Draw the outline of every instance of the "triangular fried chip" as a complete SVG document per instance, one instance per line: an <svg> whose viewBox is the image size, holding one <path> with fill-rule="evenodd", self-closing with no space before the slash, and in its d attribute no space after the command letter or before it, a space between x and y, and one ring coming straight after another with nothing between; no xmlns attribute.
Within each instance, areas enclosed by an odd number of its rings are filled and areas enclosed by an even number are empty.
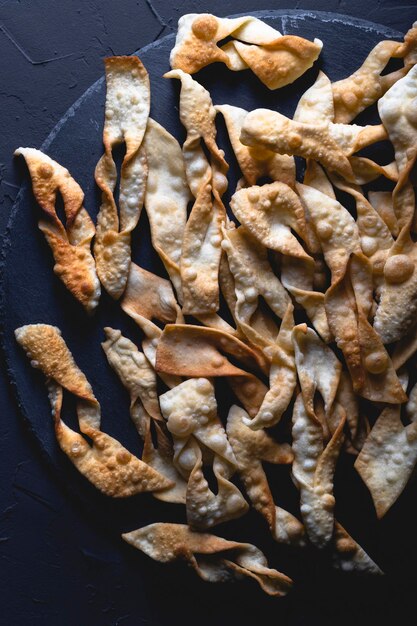
<svg viewBox="0 0 417 626"><path fill-rule="evenodd" d="M160 490L173 486L172 482L144 462L135 457L116 440L100 430L100 405L94 396L90 386L84 375L76 365L58 329L52 326L41 324L22 326L15 331L17 341L23 347L33 366L38 367L46 375L56 436L59 446L75 466L94 486L105 494L114 497L126 497L139 493ZM78 433L70 429L61 419L61 410L63 399L63 389L66 389L77 398L76 408L81 432L92 441L92 446Z"/></svg>
<svg viewBox="0 0 417 626"><path fill-rule="evenodd" d="M334 534L333 566L337 569L347 572L352 572L376 575L384 574L378 566L363 549L348 533L339 522L335 521Z"/></svg>
<svg viewBox="0 0 417 626"><path fill-rule="evenodd" d="M97 277L94 259L91 253L91 241L95 233L95 227L87 212L83 207L84 193L66 169L40 151L32 148L18 148L14 155L22 155L25 159L31 176L34 196L45 214L45 218L41 219L38 224L52 250L55 262L54 271L77 300L85 307L88 312L92 312L97 306L100 298L100 285ZM56 211L57 193L61 195L64 205L66 220L65 228L61 222Z"/></svg>
<svg viewBox="0 0 417 626"><path fill-rule="evenodd" d="M268 568L266 559L261 551L253 545L226 540L213 535L195 532L187 526L180 524L156 523L122 535L123 539L155 560L162 562L167 562L183 559L187 561L201 578L209 582L218 582L247 576L256 580L263 590L269 595L278 596L285 595L290 589L292 582L288 577L275 570Z"/></svg>
<svg viewBox="0 0 417 626"><path fill-rule="evenodd" d="M334 116L334 109L332 89L329 78L320 70L316 81L302 96L299 101L293 116L294 121L310 124L315 123L333 122Z"/></svg>
<svg viewBox="0 0 417 626"><path fill-rule="evenodd" d="M147 173L146 156L142 144L147 124L150 105L150 89L148 73L138 57L109 57L105 61L107 91L103 137L105 152L97 164L95 173L96 183L102 191L102 202L97 219L97 228L94 251L99 278L107 291L115 299L119 299L125 289L130 266L130 234L138 222L143 204ZM117 175L116 166L112 154L113 147L123 142L127 145L121 169L118 212L114 196Z"/></svg>

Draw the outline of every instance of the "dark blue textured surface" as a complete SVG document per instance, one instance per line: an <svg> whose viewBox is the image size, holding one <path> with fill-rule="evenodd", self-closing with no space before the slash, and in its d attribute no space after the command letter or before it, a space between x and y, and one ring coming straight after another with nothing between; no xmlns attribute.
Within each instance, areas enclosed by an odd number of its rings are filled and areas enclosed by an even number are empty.
<svg viewBox="0 0 417 626"><path fill-rule="evenodd" d="M104 428L132 446L136 445L127 416L127 398L103 360L99 346L102 325L117 322L134 338L136 330L108 300L100 313L100 321L89 323L56 279L52 280L49 252L36 226L36 211L27 201L13 226L5 288L8 312L5 336L26 411L44 448L56 464L56 472L41 462L39 449L30 440L5 386L2 390L2 467L0 537L4 597L0 619L1 624L154 624L207 623L224 624L265 622L269 609L282 624L350 623L363 619L370 624L369 614L398 617L399 606L404 610L416 576L398 584L393 575L387 580L367 583L344 580L321 569L302 572L298 591L285 601L268 600L249 585L229 587L207 586L182 569L160 567L119 541L118 532L152 521L172 518L173 509L146 497L127 503L103 502L57 453L49 421L49 409L38 374L27 369L27 364L10 339L11 328L28 321L50 321L63 327L64 334L104 406ZM180 13L207 10L202 2L180 2L168 8L161 2L119 2L115 6L108 2L11 2L0 5L0 50L4 50L0 96L2 140L0 180L5 202L1 219L7 215L15 184L27 176L19 165L12 173L10 153L17 145L40 145L51 127L83 90L101 74L101 57L113 53L128 53L173 28ZM90 95L51 143L49 153L67 165L86 191L86 206L93 214L97 201L92 176L87 176L101 151L100 138L103 93L98 90ZM358 515L345 510L346 522L358 538L364 537L392 572L400 566L410 573L417 546L407 514L411 510L412 494L409 490L372 537L358 526ZM319 36L338 50L331 58L332 66L323 66L333 79L350 72L384 31L358 30L353 40L343 42L343 24L326 22L313 32L308 19L299 34ZM238 76L209 68L201 73L201 80L213 92L216 103L225 95L215 90L218 73L223 72L229 83L228 101L253 109L253 97L263 96L262 105L283 109L293 106L297 98L284 101L290 90L260 93L255 81L241 85ZM395 12L398 3L350 3L349 13L406 29L417 15L412 3ZM176 117L164 115L170 97L175 98L176 87L160 80L161 95L154 94L153 115L174 132ZM300 572L304 565L266 541L265 546L273 551L272 563L290 574ZM154 61L150 50L147 64L155 90L171 44L166 43L166 51ZM227 4L211 3L210 10L222 14L254 9L252 3L234 2ZM303 8L348 11L344 2L299 3ZM61 488L64 479L82 495L81 503ZM299 94L312 78L312 74L298 83ZM249 522L262 533L262 525L257 517ZM354 494L361 489L358 481L351 483ZM358 56L343 54L344 45ZM296 32L296 23L289 22L289 31ZM184 606L184 599L191 594L191 600ZM342 509L350 501L347 493ZM69 54L65 59L47 60ZM374 5L381 5L376 15Z"/></svg>

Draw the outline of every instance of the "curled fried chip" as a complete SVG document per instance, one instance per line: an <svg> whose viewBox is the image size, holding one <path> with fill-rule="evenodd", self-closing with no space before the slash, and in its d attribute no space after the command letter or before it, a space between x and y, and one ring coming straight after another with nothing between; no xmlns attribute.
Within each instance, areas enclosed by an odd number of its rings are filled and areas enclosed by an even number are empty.
<svg viewBox="0 0 417 626"><path fill-rule="evenodd" d="M333 122L334 118L334 109L332 89L329 78L321 71L320 71L315 82L303 95L300 99L293 116L293 120L307 124Z"/></svg>
<svg viewBox="0 0 417 626"><path fill-rule="evenodd" d="M59 446L75 466L94 486L105 494L114 497L127 497L138 493L161 490L173 486L172 482L144 462L135 457L116 440L100 430L100 407L85 376L76 365L58 329L52 326L41 324L22 326L15 331L16 339L31 360L32 366L38 367L46 375L56 436ZM61 418L61 411L64 388L73 394L77 401L76 409L81 432L92 441L92 446L82 436L65 425Z"/></svg>
<svg viewBox="0 0 417 626"><path fill-rule="evenodd" d="M235 393L250 415L255 415L259 409L267 390L262 381L253 374L233 364L224 354L229 354L240 362L246 367L253 369L265 368L266 364L259 354L235 337L215 329L191 325L167 324L158 342L156 358L156 371L168 374L197 377L214 377L225 376Z"/></svg>
<svg viewBox="0 0 417 626"><path fill-rule="evenodd" d="M181 280L179 267L185 227L187 216L187 205L191 197L186 178L181 148L175 138L156 122L149 117L144 138L144 145L148 168L148 175L144 202L150 225L152 244L162 260L178 295L181 300Z"/></svg>
<svg viewBox="0 0 417 626"><path fill-rule="evenodd" d="M343 409L339 409L337 425L329 441L325 444L322 426L319 421L307 411L301 394L299 394L294 405L293 416L293 444L294 460L292 470L294 479L300 490L300 509L309 539L315 546L322 548L331 542L334 529L334 513L335 499L333 495L333 477L336 463L343 440L343 429L346 417Z"/></svg>
<svg viewBox="0 0 417 626"><path fill-rule="evenodd" d="M406 425L402 423L399 405L386 407L379 416L366 440L362 449L355 463L355 467L370 491L374 503L378 518L382 518L396 501L404 489L408 481L417 461L417 386L414 386L410 394L406 409L410 422Z"/></svg>
<svg viewBox="0 0 417 626"><path fill-rule="evenodd" d="M173 482L173 486L167 489L153 493L156 498L164 501L178 503L185 503L186 484L174 466L172 444L164 428L163 418L160 412L157 394L157 378L154 370L143 353L138 350L134 343L122 335L120 331L105 327L106 341L101 343L110 364L129 393L131 401L130 410L131 418L144 442L142 460ZM156 434L157 447L153 445L151 430L151 421Z"/></svg>
<svg viewBox="0 0 417 626"><path fill-rule="evenodd" d="M314 403L318 391L323 399L325 415L330 415L336 395L340 380L342 365L332 350L321 341L313 329L309 328L304 324L293 327L292 338L294 344L296 369L301 388L305 409L309 415L315 416L315 410Z"/></svg>
<svg viewBox="0 0 417 626"><path fill-rule="evenodd" d="M366 146L386 138L386 131L382 125L362 127L355 125L334 124L330 122L315 123L305 123L292 120L277 112L266 109L258 109L248 114L243 123L240 139L243 144L250 146L259 146L281 154L295 155L316 160L329 170L337 172L347 180L354 181L355 177L349 158L353 154Z"/></svg>
<svg viewBox="0 0 417 626"><path fill-rule="evenodd" d="M263 44L271 42L280 37L280 33L257 18L246 16L232 19L228 18L220 18L210 14L188 14L182 16L178 22L178 30L175 45L170 54L170 64L173 69L180 69L187 73L192 74L212 63L219 61L225 63L229 68L232 62L227 48L221 48L216 45L219 41L227 37L232 36L242 41L255 44ZM248 66L244 65L238 69L243 69ZM237 69L233 64L232 69Z"/></svg>
<svg viewBox="0 0 417 626"><path fill-rule="evenodd" d="M335 123L349 123L363 110L374 103L397 81L406 74L410 67L408 60L405 60L405 67L391 73L380 75L391 58L404 57L412 51L417 37L417 30L415 26L407 32L404 44L392 41L381 41L374 47L366 58L361 67L350 76L332 84L335 107Z"/></svg>
<svg viewBox="0 0 417 626"><path fill-rule="evenodd" d="M294 230L304 241L307 237L304 210L299 198L293 190L283 183L275 182L270 184L241 189L234 194L230 202L233 213L251 234L266 247L286 255L302 259L313 266L313 261L291 231Z"/></svg>
<svg viewBox="0 0 417 626"><path fill-rule="evenodd" d="M244 424L249 418L243 409L233 405L228 414L226 431L238 464L238 472L254 508L265 518L274 537L278 542L303 545L304 530L302 524L290 513L275 505L265 472L262 466L262 461L273 463L292 463L293 455L289 445L276 442L263 430L254 431Z"/></svg>
<svg viewBox="0 0 417 626"><path fill-rule="evenodd" d="M415 104L417 96L417 65L414 65L407 75L396 82L385 94L378 102L378 108L379 114L395 150L395 158L400 174L406 167L408 162L415 155L417 138L417 123L416 108Z"/></svg>
<svg viewBox="0 0 417 626"><path fill-rule="evenodd" d="M223 229L223 236L222 247L226 253L230 270L233 277L236 303L232 313L239 328L254 345L263 348L275 343L278 333L278 329L272 317L265 319L267 314L262 312L263 325L255 323L259 320L259 298L262 297L277 316L283 319L289 303L289 296L273 272L268 260L266 249L250 235L248 231L242 226L237 229L231 224L228 229Z"/></svg>
<svg viewBox="0 0 417 626"><path fill-rule="evenodd" d="M270 595L277 596L285 595L290 589L292 582L288 577L275 570L268 568L266 559L262 552L253 545L226 540L213 535L195 532L187 526L180 524L157 523L122 535L123 539L155 560L162 562L174 561L180 558L186 560L203 580L210 582L217 582L231 580L245 576L255 579L264 591Z"/></svg>
<svg viewBox="0 0 417 626"><path fill-rule="evenodd" d="M292 187L295 185L295 163L293 157L286 155L281 155L265 149L259 148L253 148L246 146L240 142L241 129L245 118L248 112L242 108L226 105L216 105L216 111L220 112L223 116L226 124L230 141L244 178L245 186L255 185L261 177L267 177L274 181L280 181Z"/></svg>
<svg viewBox="0 0 417 626"><path fill-rule="evenodd" d="M188 481L186 497L187 520L191 526L204 529L243 515L248 509L247 503L236 486L229 481L236 468L237 463L234 454L218 416L213 384L207 378L193 378L184 382L160 396L161 409L167 421L167 427L174 439L174 462L178 470ZM218 489L216 495L211 491L203 472L203 460L200 444L214 455L212 461L213 472L217 480Z"/></svg>
<svg viewBox="0 0 417 626"><path fill-rule="evenodd" d="M392 235L396 237L399 234L398 221L394 211L392 193L387 191L368 191L368 199L370 203L387 225Z"/></svg>
<svg viewBox="0 0 417 626"><path fill-rule="evenodd" d="M283 414L288 407L293 395L296 384L296 373L294 357L294 351L291 339L292 330L294 325L293 310L293 306L291 302L282 321L278 337L275 345L269 348L271 355L271 363L269 375L269 383L270 387L267 391L260 406L258 411L254 414L249 411L248 412L253 419L244 423L254 430L270 427L279 422Z"/></svg>
<svg viewBox="0 0 417 626"><path fill-rule="evenodd" d="M99 278L108 293L115 299L119 299L125 289L130 266L130 234L139 220L144 197L147 173L146 156L142 144L147 124L150 105L150 89L148 73L139 59L135 56L106 58L105 63L107 88L103 140L105 151L97 165L95 174L96 182L102 192L102 202L97 219L97 228L94 251ZM112 155L112 149L124 141L126 145L126 153L123 160L120 177L119 204L119 213L116 205L114 194L117 177L116 165Z"/></svg>
<svg viewBox="0 0 417 626"><path fill-rule="evenodd" d="M87 212L83 207L84 193L66 169L40 151L32 148L18 148L14 155L22 155L25 159L31 176L34 196L46 215L38 224L52 250L55 262L54 271L77 300L91 313L96 307L100 297L100 285L97 277L94 259L91 253L91 241L95 233L94 225ZM61 222L56 211L57 193L61 195L64 205L66 220L65 227Z"/></svg>
<svg viewBox="0 0 417 626"><path fill-rule="evenodd" d="M232 44L243 61L269 89L274 90L285 86L293 82L311 68L319 56L323 45L319 38L312 42L300 37L289 35L284 35L269 43L261 46L248 44L233 40Z"/></svg>

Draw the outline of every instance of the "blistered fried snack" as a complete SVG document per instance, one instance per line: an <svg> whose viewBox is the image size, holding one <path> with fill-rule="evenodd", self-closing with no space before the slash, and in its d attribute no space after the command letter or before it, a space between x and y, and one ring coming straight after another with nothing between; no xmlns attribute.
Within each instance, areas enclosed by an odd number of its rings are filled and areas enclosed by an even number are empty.
<svg viewBox="0 0 417 626"><path fill-rule="evenodd" d="M155 497L163 501L175 503L185 503L186 484L181 475L176 469L173 462L173 448L172 443L166 431L164 420L160 411L157 393L157 378L154 369L145 356L132 341L122 335L120 331L105 327L106 341L101 344L110 364L129 393L131 401L130 408L131 417L144 444L142 455L142 460L171 481L172 487L153 493ZM157 445L152 442L152 428L154 429Z"/></svg>
<svg viewBox="0 0 417 626"><path fill-rule="evenodd" d="M39 368L46 377L56 436L59 446L78 470L82 474L98 489L106 495L114 497L127 497L138 493L158 491L174 486L173 482L133 455L116 440L100 430L101 413L99 404L84 374L79 370L58 329L52 326L41 324L21 326L15 331L16 339L25 351L33 367ZM77 413L80 431L91 440L91 444L80 434L69 428L61 419L61 412L64 390L75 396Z"/></svg>
<svg viewBox="0 0 417 626"><path fill-rule="evenodd" d="M247 115L242 126L240 141L246 145L253 147L258 146L282 154L294 155L317 161L330 171L334 171L347 180L355 182L355 175L349 158L356 152L373 143L386 139L387 133L383 125L365 126L342 124L335 124L326 121L321 123L307 123L294 121L277 112L266 109L256 109Z"/></svg>
<svg viewBox="0 0 417 626"><path fill-rule="evenodd" d="M161 410L167 422L167 427L174 440L174 465L187 482L186 500L187 520L190 526L201 529L207 529L217 524L242 516L248 509L248 505L239 490L230 480L236 470L237 462L224 429L217 415L217 404L214 393L214 385L206 378L193 378L187 380L160 396ZM204 467L208 458L217 482L217 494L212 492L204 475Z"/></svg>
<svg viewBox="0 0 417 626"><path fill-rule="evenodd" d="M97 229L94 247L94 252L99 278L108 293L116 300L123 294L127 282L131 259L131 233L139 220L144 198L147 173L146 155L142 144L147 125L150 105L150 89L148 73L139 59L134 56L106 58L105 63L107 88L103 137L105 152L97 164L95 174L96 183L102 192L102 202L97 219ZM121 143L125 144L126 150L120 173L119 202L117 207L114 195L117 178L117 171L112 152L115 147Z"/></svg>
<svg viewBox="0 0 417 626"><path fill-rule="evenodd" d="M291 579L274 569L269 569L266 559L262 552L252 544L242 543L226 540L220 537L204 533L195 532L187 526L180 524L158 523L122 535L123 539L155 560L162 562L169 562L182 559L188 562L202 579L209 582L224 582L246 577L253 578L268 595L278 596L284 595L290 590L292 583Z"/></svg>
<svg viewBox="0 0 417 626"><path fill-rule="evenodd" d="M363 110L374 103L394 84L405 75L416 61L415 56L417 45L417 23L407 32L403 43L391 41L380 41L369 54L360 68L354 72L351 76L333 83L332 87L335 107L335 122L345 124L350 122ZM391 58L404 58L404 67L396 71L382 75L381 74Z"/></svg>
<svg viewBox="0 0 417 626"><path fill-rule="evenodd" d="M247 16L233 19L219 18L209 14L189 14L181 17L179 21L176 42L170 56L171 67L192 74L214 62L223 62L230 70L237 71L250 68L269 89L277 89L293 82L310 68L318 57L322 48L322 42L316 38L314 42L292 35L283 35L263 22L253 17ZM230 35L233 39L220 48L217 44Z"/></svg>
<svg viewBox="0 0 417 626"><path fill-rule="evenodd" d="M100 284L97 277L94 259L91 253L91 241L95 233L95 228L91 219L83 206L84 194L81 188L71 176L69 171L40 151L32 148L18 148L14 153L24 157L30 172L34 196L44 212L44 217L38 221L38 225L50 246L55 260L54 271L60 278L67 288L89 313L97 307L100 296ZM66 219L66 225L62 224L56 212L57 194L62 197Z"/></svg>

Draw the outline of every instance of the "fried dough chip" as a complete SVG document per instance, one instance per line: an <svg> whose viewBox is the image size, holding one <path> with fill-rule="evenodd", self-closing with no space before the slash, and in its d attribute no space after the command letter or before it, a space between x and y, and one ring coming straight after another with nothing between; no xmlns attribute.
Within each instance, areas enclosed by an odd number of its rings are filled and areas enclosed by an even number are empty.
<svg viewBox="0 0 417 626"><path fill-rule="evenodd" d="M387 74L380 75L391 58L403 58L410 54L416 46L417 34L417 28L413 25L406 35L403 43L392 41L381 41L373 48L360 68L354 72L351 76L333 83L332 87L335 106L335 123L349 123L363 110L376 102L394 84L407 73L412 64L411 59L405 58L405 67Z"/></svg>
<svg viewBox="0 0 417 626"><path fill-rule="evenodd" d="M240 142L240 136L243 123L248 112L242 108L226 105L216 105L215 109L223 115L226 125L230 141L244 178L244 186L248 186L255 185L261 177L267 177L274 181L279 181L288 185L293 188L295 184L295 162L293 157L286 155L281 155L265 149L259 148L253 148L246 146Z"/></svg>
<svg viewBox="0 0 417 626"><path fill-rule="evenodd" d="M197 377L216 377L223 376L227 377L230 386L249 414L256 415L268 390L261 380L251 373L234 365L224 354L228 354L237 359L245 366L254 369L261 369L266 367L266 363L259 354L235 337L218 330L199 326L175 324L167 324L158 342L156 358L156 371L168 374Z"/></svg>
<svg viewBox="0 0 417 626"><path fill-rule="evenodd" d="M173 486L165 490L153 494L156 498L166 502L185 503L186 484L174 466L172 444L165 430L163 417L160 412L157 394L157 380L155 371L143 353L138 350L134 343L122 335L120 331L105 327L106 341L101 344L110 364L129 393L131 401L130 410L131 417L144 443L142 460L173 482ZM153 444L151 432L151 424L152 420L156 435L157 447Z"/></svg>
<svg viewBox="0 0 417 626"><path fill-rule="evenodd" d="M181 82L180 109L180 118L187 131L187 137L183 146L183 151L187 180L195 200L184 233L180 266L182 283L183 313L197 316L213 314L219 309L219 291L218 276L221 253L221 226L226 217L226 212L221 197L227 187L227 179L225 175L228 169L223 150L219 149L216 142L216 128L214 122L216 114L209 92L190 76L179 70L173 70L163 75L168 78L178 78ZM209 152L212 159L211 165L203 150L202 141Z"/></svg>
<svg viewBox="0 0 417 626"><path fill-rule="evenodd" d="M335 520L334 535L333 566L337 569L347 572L352 572L376 575L382 575L383 573L379 567L369 556L364 550L349 534L341 525L341 524Z"/></svg>
<svg viewBox="0 0 417 626"><path fill-rule="evenodd" d="M161 490L173 486L172 482L144 462L135 457L116 440L100 430L100 407L85 376L76 365L58 329L52 326L41 324L22 326L15 331L17 341L23 347L33 366L39 368L46 375L56 436L59 446L79 471L98 489L106 495L114 497L127 497L138 493ZM77 402L77 413L81 432L90 438L92 446L78 433L70 429L61 419L61 411L64 389L75 395Z"/></svg>
<svg viewBox="0 0 417 626"><path fill-rule="evenodd" d="M294 325L293 310L293 306L291 302L282 321L277 341L275 346L269 348L271 355L271 363L269 375L269 383L270 387L267 391L260 406L258 411L254 416L252 420L245 421L245 424L254 430L270 427L279 422L283 414L288 407L293 395L296 384L296 373L293 347L291 339L292 330ZM248 411L249 415L253 416L252 412Z"/></svg>
<svg viewBox="0 0 417 626"><path fill-rule="evenodd" d="M398 221L394 211L392 193L387 191L368 191L368 199L370 203L386 224L394 237L397 237L399 233Z"/></svg>
<svg viewBox="0 0 417 626"><path fill-rule="evenodd" d="M235 65L230 58L227 48L220 48L216 44L227 37L232 36L242 41L255 44L264 44L274 41L281 36L279 32L255 17L247 16L232 19L228 18L220 18L210 14L188 14L182 16L178 22L178 30L175 45L170 54L170 64L173 69L180 69L187 73L192 74L214 62L222 62L232 69L235 69ZM244 63L242 69L248 66Z"/></svg>
<svg viewBox="0 0 417 626"><path fill-rule="evenodd" d="M343 353L351 376L354 389L356 393L372 401L394 404L406 401L406 396L401 386L390 358L378 334L367 320L367 312L364 303L369 310L369 298L365 295L365 299L361 295L360 278L366 258L360 255L353 255L346 266L345 272L331 286L326 293L325 304L330 328L335 336L336 343Z"/></svg>
<svg viewBox="0 0 417 626"><path fill-rule="evenodd" d="M139 59L133 55L132 57L108 57L105 62L107 88L103 140L105 152L97 164L95 174L96 182L102 193L102 202L97 219L97 228L94 251L99 278L108 293L116 300L122 295L127 282L130 265L130 244L131 232L137 224L142 208L145 190L147 173L146 155L142 143L146 128L150 106L150 89L148 73ZM119 213L115 202L114 193L117 177L116 165L112 155L113 148L123 142L127 146L121 169L119 197Z"/></svg>
<svg viewBox="0 0 417 626"><path fill-rule="evenodd" d="M148 168L148 175L144 202L150 225L152 244L162 260L178 295L181 300L181 280L179 267L187 215L187 206L191 196L186 179L185 170L181 148L176 139L155 121L149 118L144 139L144 145Z"/></svg>
<svg viewBox="0 0 417 626"><path fill-rule="evenodd" d="M186 505L188 522L192 527L204 529L243 515L248 510L248 505L239 490L230 480L236 469L237 463L234 454L218 416L213 384L207 378L191 378L160 396L161 409L167 421L167 427L174 439L174 464L187 481ZM200 443L206 450L211 451L213 472L217 480L218 488L216 495L212 492L203 473L203 461Z"/></svg>
<svg viewBox="0 0 417 626"><path fill-rule="evenodd" d="M333 536L335 499L333 495L333 478L335 467L344 436L343 429L346 417L344 410L340 406L338 413L338 423L326 446L322 426L316 418L310 415L305 406L302 394L299 394L294 405L293 416L293 444L294 460L292 470L294 479L300 490L300 509L309 539L317 548L322 548L329 544Z"/></svg>
<svg viewBox="0 0 417 626"><path fill-rule="evenodd" d="M382 518L396 501L404 489L417 462L417 386L414 386L410 394L406 409L410 422L405 426L401 420L400 405L386 407L379 416L368 437L355 463L355 468L369 489L374 503L378 518Z"/></svg>
<svg viewBox="0 0 417 626"><path fill-rule="evenodd" d="M290 445L276 442L263 430L254 431L244 424L249 420L245 410L235 405L230 408L227 420L226 431L238 464L238 472L254 508L265 518L272 533L277 542L295 545L304 545L304 532L303 525L290 513L275 505L265 472L262 465L262 461L281 464L292 463L293 456Z"/></svg>
<svg viewBox="0 0 417 626"><path fill-rule="evenodd" d="M294 121L308 124L319 123L333 122L334 118L334 107L331 83L328 77L320 70L314 84L306 91L300 99L293 117Z"/></svg>
<svg viewBox="0 0 417 626"><path fill-rule="evenodd" d="M259 297L263 297L271 309L279 318L283 318L290 301L289 296L273 272L268 260L266 249L241 226L237 230L231 222L228 229L223 228L223 236L222 247L226 253L230 270L233 277L236 303L233 314L238 326L252 344L258 347L263 348L274 344L278 335L278 328L271 317L265 325L265 333L261 332L252 324L252 320L259 311Z"/></svg>
<svg viewBox="0 0 417 626"><path fill-rule="evenodd" d="M293 327L292 338L294 346L297 373L301 388L305 408L308 414L314 417L315 413L314 405L316 393L319 392L323 400L325 415L329 415L333 406L340 380L342 365L330 348L321 341L313 329L309 328L304 323Z"/></svg>
<svg viewBox="0 0 417 626"><path fill-rule="evenodd" d="M319 56L323 45L320 39L316 39L312 42L300 37L292 35L284 35L272 42L261 46L257 45L251 45L234 40L232 44L240 57L269 90L274 90L285 86L293 82L311 68Z"/></svg>
<svg viewBox="0 0 417 626"><path fill-rule="evenodd" d="M414 65L407 75L396 82L385 94L378 102L378 111L382 121L388 133L389 138L393 145L395 150L395 158L400 174L406 167L408 162L415 155L417 139L417 120L416 109L417 87L417 65Z"/></svg>
<svg viewBox="0 0 417 626"><path fill-rule="evenodd" d="M223 582L246 576L254 579L267 594L274 596L281 596L286 594L291 587L292 583L291 579L276 570L268 568L266 559L262 552L252 544L242 543L227 540L213 535L195 532L187 526L180 524L156 523L122 535L123 539L155 560L162 562L169 562L182 559L188 562L202 579L209 582Z"/></svg>
<svg viewBox="0 0 417 626"><path fill-rule="evenodd" d="M43 233L52 251L55 260L54 271L60 278L66 287L85 308L89 313L97 307L100 296L100 284L97 277L94 259L91 253L91 241L95 233L95 228L91 219L83 206L84 194L80 187L66 169L40 151L32 148L18 148L14 155L22 155L26 162L31 176L33 192L38 203L46 215L39 221L38 226ZM61 195L64 205L66 220L65 227L61 222L56 211L57 193Z"/></svg>
<svg viewBox="0 0 417 626"><path fill-rule="evenodd" d="M330 122L316 123L305 123L292 120L277 112L266 109L258 109L249 113L243 123L240 140L244 144L250 146L258 146L282 154L294 155L318 161L328 170L337 172L347 180L354 181L355 177L349 157L359 150L373 143L383 140L387 137L386 131L382 125L366 126L335 124Z"/></svg>

